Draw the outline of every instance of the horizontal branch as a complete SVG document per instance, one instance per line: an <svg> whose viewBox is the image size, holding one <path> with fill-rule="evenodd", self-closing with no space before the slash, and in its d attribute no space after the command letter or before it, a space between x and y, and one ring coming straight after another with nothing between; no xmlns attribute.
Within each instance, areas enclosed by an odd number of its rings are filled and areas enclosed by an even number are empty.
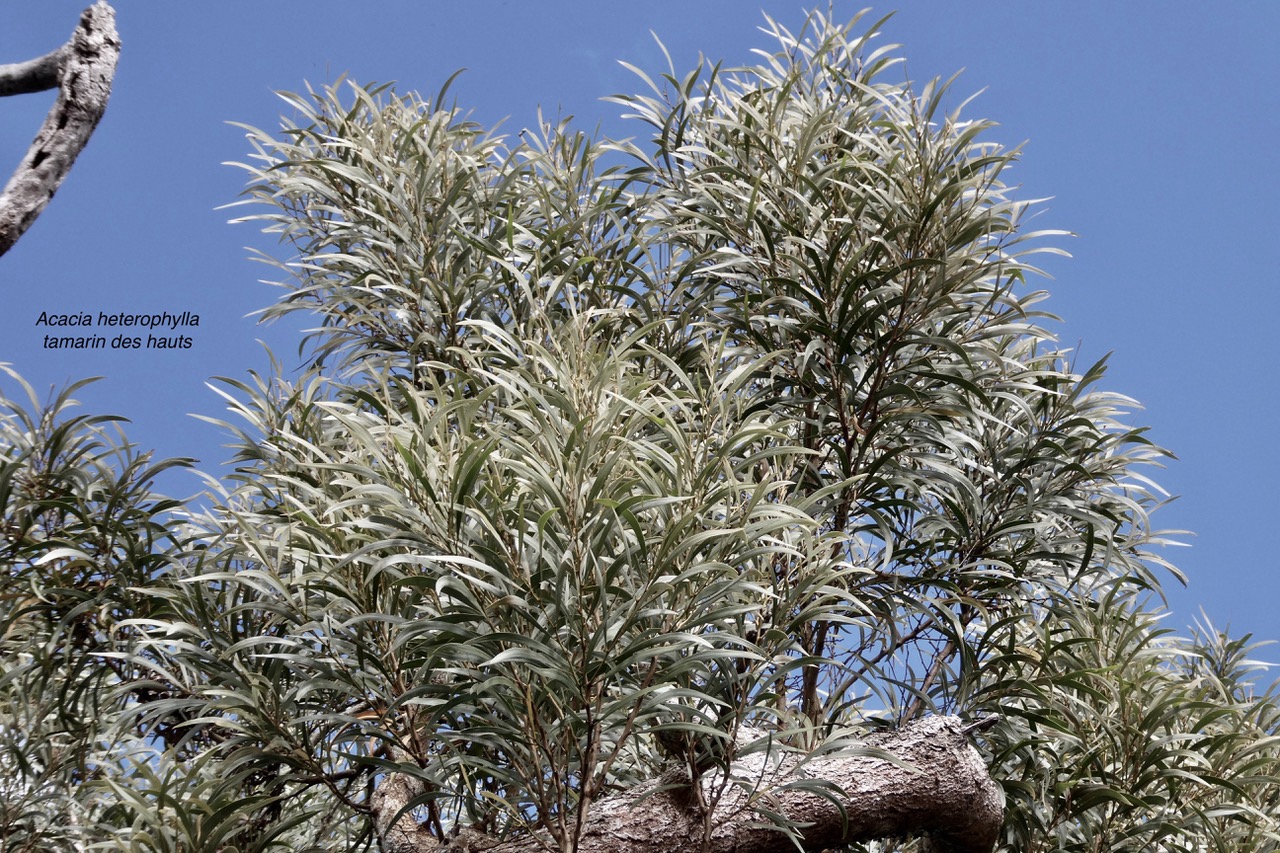
<svg viewBox="0 0 1280 853"><path fill-rule="evenodd" d="M806 761L791 756L775 763L757 755L734 766L735 777L759 778L761 790L769 790L766 806L803 826L803 850L816 851L846 843L907 835L927 835L935 853L991 853L1003 821L1003 795L966 735L974 728L953 717L933 717L913 723L898 731L869 738L866 744L893 756L897 762L860 753ZM708 847L703 847L704 821L687 797L675 791L650 792L644 788L595 803L577 846L578 853L791 853L797 848L781 833L766 827L743 793L732 787L713 807ZM392 773L379 786L371 803L383 853L441 853L461 849L499 853L540 853L546 848L533 838L499 840L464 834L465 844L445 846L409 817L404 808L421 792L412 778ZM839 802L785 786L801 776L824 781L844 793Z"/></svg>
<svg viewBox="0 0 1280 853"><path fill-rule="evenodd" d="M59 93L39 132L0 196L0 255L7 252L45 209L104 114L117 65L120 45L112 9L104 0L86 9L69 41L59 49L34 60L0 67L0 95L20 94L58 87Z"/></svg>
<svg viewBox="0 0 1280 853"><path fill-rule="evenodd" d="M0 65L0 97L44 91L57 87L60 70L63 66L67 49L65 45L41 57L21 63Z"/></svg>

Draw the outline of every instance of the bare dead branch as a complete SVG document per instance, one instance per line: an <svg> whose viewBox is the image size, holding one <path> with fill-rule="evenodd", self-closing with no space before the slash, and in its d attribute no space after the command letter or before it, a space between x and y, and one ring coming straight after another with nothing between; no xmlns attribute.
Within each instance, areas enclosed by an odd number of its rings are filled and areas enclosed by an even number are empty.
<svg viewBox="0 0 1280 853"><path fill-rule="evenodd" d="M991 853L1003 820L1003 794L968 739L968 733L987 724L967 725L956 717L931 717L909 724L900 730L868 738L868 745L894 756L896 762L865 754L825 757L803 763L793 756L774 763L758 755L735 767L735 776L758 774L762 790L769 790L767 806L804 825L803 850L818 851L845 843L897 836L927 835L933 853ZM797 848L782 834L764 829L743 792L732 786L710 814L712 826L704 849L703 817L680 791L634 791L599 801L592 808L577 844L578 853L741 853L790 853ZM491 853L543 853L545 846L531 837L503 841L465 832L452 844L443 844L411 818L406 808L422 788L403 775L388 774L371 801L378 835L385 853L450 853L461 850ZM844 793L839 802L785 786L800 775L825 781Z"/></svg>
<svg viewBox="0 0 1280 853"><path fill-rule="evenodd" d="M60 92L35 139L0 196L0 256L9 250L44 210L92 134L105 111L117 64L120 45L113 8L103 0L84 11L68 43L51 53L23 63L0 66L0 95L20 94L58 88Z"/></svg>
<svg viewBox="0 0 1280 853"><path fill-rule="evenodd" d="M67 46L65 45L39 58L16 64L0 65L0 96L34 93L58 87L59 73L64 64Z"/></svg>

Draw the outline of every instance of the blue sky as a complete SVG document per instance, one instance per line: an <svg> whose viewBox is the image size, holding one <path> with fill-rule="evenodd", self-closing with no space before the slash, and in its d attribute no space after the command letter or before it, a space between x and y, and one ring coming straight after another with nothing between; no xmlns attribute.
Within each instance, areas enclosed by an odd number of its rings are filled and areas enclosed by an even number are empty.
<svg viewBox="0 0 1280 853"><path fill-rule="evenodd" d="M1070 230L1070 260L1045 260L1059 337L1089 360L1113 353L1107 387L1141 400L1152 438L1179 456L1157 479L1179 499L1156 515L1159 526L1192 530L1191 546L1166 555L1190 575L1189 589L1170 588L1178 628L1204 609L1217 625L1279 640L1280 550L1271 543L1280 466L1274 443L1280 414L1273 323L1280 315L1280 275L1273 251L1280 228L1280 171L1274 155L1280 135L1280 3L1050 2L1011 4L901 0L880 41L900 44L907 75L920 81L961 71L956 93L982 92L968 112L1001 124L990 138L1026 149L1012 175L1022 198L1051 198L1035 226ZM296 361L296 328L258 326L246 316L275 298L245 247L274 248L253 226L225 224L245 178L224 162L245 159L249 150L232 120L272 130L285 106L271 94L348 76L433 94L456 69L467 68L451 92L476 120L515 132L534 122L538 106L614 136L636 134L601 97L641 87L617 59L659 72L666 64L649 31L659 34L679 69L691 68L699 53L735 66L769 43L758 31L762 10L786 25L803 19L800 1L658 0L637 4L601 0L385 2L222 0L218 4L115 0L123 53L107 117L49 208L0 264L0 356L41 389L92 374L108 377L79 395L88 410L126 415L132 440L165 456L193 455L215 473L224 457L220 433L187 413L222 414L206 380L266 368L262 339L288 364ZM40 312L198 312L190 350L65 352L44 350ZM0 14L0 63L24 60L65 41L87 0L10 3ZM0 169L6 176L29 143L54 95L0 98ZM163 483L174 494L199 490L193 477ZM851 19L863 5L835 0L834 17ZM896 7L875 7L868 22ZM1279 647L1260 656L1280 660Z"/></svg>

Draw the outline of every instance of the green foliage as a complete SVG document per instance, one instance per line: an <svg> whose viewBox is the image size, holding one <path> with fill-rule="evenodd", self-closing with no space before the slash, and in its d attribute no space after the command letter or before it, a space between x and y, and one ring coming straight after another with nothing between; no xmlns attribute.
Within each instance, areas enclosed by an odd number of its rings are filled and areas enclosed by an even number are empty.
<svg viewBox="0 0 1280 853"><path fill-rule="evenodd" d="M889 82L897 60L865 35L812 14L798 37L770 21L778 49L753 68L672 70L620 103L652 137L635 143L592 139L562 122L503 139L435 100L348 84L285 99L295 112L277 136L250 128L249 216L290 246L281 299L264 314L318 313L303 369L224 381L239 466L199 510L151 494L158 466L109 431L110 419L69 415L71 388L46 405L6 403L0 450L4 572L0 580L0 833L6 849L347 850L371 847L370 791L392 769L422 781L419 815L441 836L459 824L498 834L536 833L567 851L596 801L659 777L675 786L717 769L723 796L737 758L760 752L814 755L855 747L859 733L937 712L1001 718L979 738L1008 797L1005 850L1278 850L1277 694L1258 690L1245 643L1210 630L1188 640L1157 627L1161 535L1148 520L1164 496L1142 473L1165 455L1128 422L1131 401L1100 389L1104 365L1078 371L1044 325L1029 255L1046 250L1001 178L1017 154L984 139L989 124L963 118L945 85ZM798 827L755 791L761 817L793 836Z"/></svg>

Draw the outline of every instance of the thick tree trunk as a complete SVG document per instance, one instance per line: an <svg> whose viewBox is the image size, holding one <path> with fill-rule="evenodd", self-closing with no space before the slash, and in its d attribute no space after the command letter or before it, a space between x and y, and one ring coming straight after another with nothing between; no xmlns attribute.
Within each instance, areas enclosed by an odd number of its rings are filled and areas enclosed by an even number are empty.
<svg viewBox="0 0 1280 853"><path fill-rule="evenodd" d="M0 66L0 96L40 91L58 87L60 93L33 143L0 196L0 256L9 250L44 210L92 134L106 108L120 51L113 10L104 0L85 10L71 39L56 51L29 62Z"/></svg>
<svg viewBox="0 0 1280 853"><path fill-rule="evenodd" d="M938 717L921 720L895 732L870 738L867 742L909 766L862 754L813 760L800 765L799 759L789 758L776 765L756 756L735 768L739 774L758 777L762 788L773 787L767 806L807 825L802 838L805 851L817 851L844 843L897 836L927 835L935 853L990 853L998 837L1003 815L1003 796L968 737L969 732L957 717ZM578 846L579 853L703 853L703 819L678 792L661 792L647 796L643 790L602 800L593 806ZM496 840L466 835L445 847L401 810L420 792L407 777L391 775L381 784L372 801L383 853L443 853L447 851L486 851L490 853L532 853L546 849L532 839ZM707 853L790 853L796 849L781 833L766 828L742 795L726 794L713 808ZM840 805L826 798L780 787L800 774L828 782L845 792Z"/></svg>

